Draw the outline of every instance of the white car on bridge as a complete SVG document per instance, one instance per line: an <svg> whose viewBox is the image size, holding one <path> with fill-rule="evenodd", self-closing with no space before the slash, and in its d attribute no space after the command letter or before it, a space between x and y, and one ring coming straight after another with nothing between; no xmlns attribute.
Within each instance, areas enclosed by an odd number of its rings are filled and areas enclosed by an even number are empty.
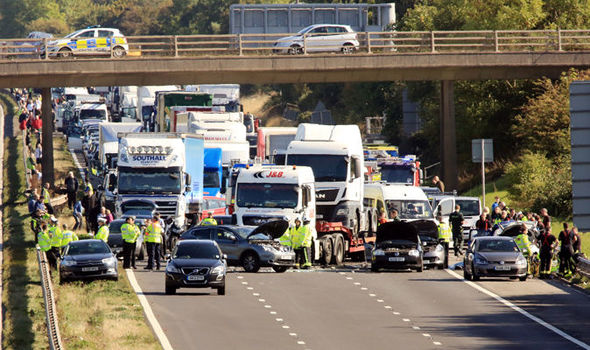
<svg viewBox="0 0 590 350"><path fill-rule="evenodd" d="M51 57L69 58L73 56L112 56L118 58L125 56L129 50L126 38L118 29L110 28L104 28L96 26L86 28L76 31L67 35L63 38L50 41L47 43L49 55ZM41 55L45 56L45 48L41 47Z"/></svg>
<svg viewBox="0 0 590 350"><path fill-rule="evenodd" d="M307 27L299 31L296 35L280 38L274 44L273 53L280 53L301 54L307 52L340 52L348 54L353 52L359 48L359 44L356 33L349 25L327 24L316 24Z"/></svg>

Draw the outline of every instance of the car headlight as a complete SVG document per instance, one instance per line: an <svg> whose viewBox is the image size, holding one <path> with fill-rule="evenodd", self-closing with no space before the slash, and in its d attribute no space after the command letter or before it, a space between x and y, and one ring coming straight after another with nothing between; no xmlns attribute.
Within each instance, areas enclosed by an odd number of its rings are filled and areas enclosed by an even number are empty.
<svg viewBox="0 0 590 350"><path fill-rule="evenodd" d="M268 252L275 252L276 250L275 248L269 245L261 245L262 249Z"/></svg>
<svg viewBox="0 0 590 350"><path fill-rule="evenodd" d="M516 261L516 265L518 265L523 266L527 264L527 259L522 256L520 256Z"/></svg>
<svg viewBox="0 0 590 350"><path fill-rule="evenodd" d="M220 274L224 274L225 270L225 267L223 265L219 265L212 269L211 274L215 274L219 275Z"/></svg>
<svg viewBox="0 0 590 350"><path fill-rule="evenodd" d="M381 256L385 255L385 252L381 249L377 249L373 251L373 255L376 256Z"/></svg>
<svg viewBox="0 0 590 350"><path fill-rule="evenodd" d="M413 249L408 252L409 257L410 256L417 257L421 254L420 253L417 249Z"/></svg>
<svg viewBox="0 0 590 350"><path fill-rule="evenodd" d="M166 272L171 273L177 273L181 272L179 270L174 264L170 263L166 265Z"/></svg>
<svg viewBox="0 0 590 350"><path fill-rule="evenodd" d="M71 260L67 259L69 260L62 260L61 263L62 266L75 266L77 264L75 260Z"/></svg>
<svg viewBox="0 0 590 350"><path fill-rule="evenodd" d="M444 251L444 247L440 244L439 243L436 247L436 252L440 252Z"/></svg>
<svg viewBox="0 0 590 350"><path fill-rule="evenodd" d="M114 265L116 263L116 259L113 257L108 258L102 259L102 263L105 264L109 265L112 264Z"/></svg>
<svg viewBox="0 0 590 350"><path fill-rule="evenodd" d="M476 256L475 259L475 264L481 265L485 265L490 263L484 258L480 256Z"/></svg>

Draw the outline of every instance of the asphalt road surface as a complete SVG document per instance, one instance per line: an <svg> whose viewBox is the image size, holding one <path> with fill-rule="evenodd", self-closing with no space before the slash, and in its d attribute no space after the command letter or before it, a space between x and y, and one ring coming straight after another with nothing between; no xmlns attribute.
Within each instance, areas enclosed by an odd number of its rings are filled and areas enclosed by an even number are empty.
<svg viewBox="0 0 590 350"><path fill-rule="evenodd" d="M136 270L135 275L169 341L175 349L389 349L394 348L417 349L576 349L584 348L565 338L443 270L427 270L423 273L409 272L390 272L372 273L357 266L349 265L341 269L293 270L280 274L264 269L255 274L246 273L237 268L228 274L227 296L217 296L215 291L208 289L178 289L178 295L170 296L164 294L164 271ZM539 319L583 343L590 344L590 297L553 281L529 280L525 282L498 279L479 282L475 284L511 303Z"/></svg>

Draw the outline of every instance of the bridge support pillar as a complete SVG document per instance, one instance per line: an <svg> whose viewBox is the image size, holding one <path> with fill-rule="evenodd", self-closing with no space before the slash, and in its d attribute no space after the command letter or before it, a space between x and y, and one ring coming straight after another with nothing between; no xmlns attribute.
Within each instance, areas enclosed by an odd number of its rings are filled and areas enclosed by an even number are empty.
<svg viewBox="0 0 590 350"><path fill-rule="evenodd" d="M41 113L42 117L42 179L43 183L49 183L53 188L54 184L54 169L53 136L53 116L52 103L51 88L42 88L42 109Z"/></svg>
<svg viewBox="0 0 590 350"><path fill-rule="evenodd" d="M441 165L442 179L445 184L445 190L451 191L457 189L458 182L457 161L456 134L454 99L454 81L445 80L441 82L440 102L440 139Z"/></svg>

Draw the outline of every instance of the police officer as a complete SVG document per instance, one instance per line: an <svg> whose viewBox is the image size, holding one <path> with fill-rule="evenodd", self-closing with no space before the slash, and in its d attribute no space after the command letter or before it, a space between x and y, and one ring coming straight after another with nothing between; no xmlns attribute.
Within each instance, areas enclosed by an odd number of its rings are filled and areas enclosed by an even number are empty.
<svg viewBox="0 0 590 350"><path fill-rule="evenodd" d="M158 271L160 268L160 246L161 240L162 228L159 221L160 217L159 213L155 213L153 216L153 220L148 225L145 231L145 236L144 240L146 244L148 256L148 260L147 265L144 269L152 270L155 264Z"/></svg>
<svg viewBox="0 0 590 350"><path fill-rule="evenodd" d="M130 216L126 218L126 222L121 226L122 237L124 241L123 242L123 253L124 259L123 268L127 269L131 267L136 270L135 260L135 256L136 242L140 234L140 230L135 224L135 216Z"/></svg>
<svg viewBox="0 0 590 350"><path fill-rule="evenodd" d="M279 243L284 246L288 247L292 247L292 239L291 235L290 228L287 228L287 229L282 236L279 237Z"/></svg>
<svg viewBox="0 0 590 350"><path fill-rule="evenodd" d="M39 230L37 234L37 241L41 251L45 252L50 266L52 267L56 267L56 262L55 257L51 251L52 246L51 245L51 238L48 233L48 226L46 221L41 221L39 225Z"/></svg>
<svg viewBox="0 0 590 350"><path fill-rule="evenodd" d="M296 254L296 267L309 268L311 265L310 257L311 237L311 233L307 225L301 225L301 219L296 217L295 222L295 226L291 228L290 233L293 248Z"/></svg>
<svg viewBox="0 0 590 350"><path fill-rule="evenodd" d="M304 260L302 265L304 269L309 269L312 265L311 261L312 259L311 251L312 241L312 232L309 226L310 221L304 216L303 219L303 225L299 232L299 234L303 236L301 247L302 247Z"/></svg>
<svg viewBox="0 0 590 350"><path fill-rule="evenodd" d="M462 246L463 242L462 229L464 221L464 217L460 210L460 206L456 204L454 212L450 214L449 219L450 225L451 223L452 232L454 247L454 255L457 256L462 254Z"/></svg>
<svg viewBox="0 0 590 350"><path fill-rule="evenodd" d="M47 231L50 238L51 245L51 249L48 255L48 260L52 266L56 268L57 260L60 256L62 234L61 230L58 225L58 220L52 215L50 219L50 224Z"/></svg>
<svg viewBox="0 0 590 350"><path fill-rule="evenodd" d="M528 236L528 230L525 224L522 224L519 230L519 234L514 238L514 240L516 244L523 254L525 258L526 258L528 262L531 255L530 242ZM528 271L526 272L530 273L531 271L531 265L532 264L528 263Z"/></svg>
<svg viewBox="0 0 590 350"><path fill-rule="evenodd" d="M438 215L437 219L439 223L438 226L438 240L444 249L444 260L443 267L448 269L448 257L449 243L451 239L451 230L448 224L443 220L442 216Z"/></svg>
<svg viewBox="0 0 590 350"><path fill-rule="evenodd" d="M200 224L200 225L205 226L213 225L217 225L217 221L213 218L213 213L211 212L209 212L207 218L204 219Z"/></svg>
<svg viewBox="0 0 590 350"><path fill-rule="evenodd" d="M54 210L51 204L50 199L50 195L49 191L50 185L49 183L45 183L44 187L42 189L43 202L49 213L50 214L54 214Z"/></svg>
<svg viewBox="0 0 590 350"><path fill-rule="evenodd" d="M541 244L540 253L540 278L542 279L549 278L551 274L551 263L553 259L553 251L557 244L557 240L555 236L551 234L550 225L549 228L541 231L542 233L540 239ZM538 224L542 226L544 224L540 223Z"/></svg>
<svg viewBox="0 0 590 350"><path fill-rule="evenodd" d="M62 236L60 248L61 249L61 253L63 253L63 251L71 241L77 241L78 237L73 231L69 230L67 224L63 224L62 227L61 236Z"/></svg>
<svg viewBox="0 0 590 350"><path fill-rule="evenodd" d="M108 243L108 238L110 233L109 230L108 226L106 224L107 221L106 218L98 218L97 220L99 227L97 232L95 236L95 239L99 239L105 241L103 242Z"/></svg>

